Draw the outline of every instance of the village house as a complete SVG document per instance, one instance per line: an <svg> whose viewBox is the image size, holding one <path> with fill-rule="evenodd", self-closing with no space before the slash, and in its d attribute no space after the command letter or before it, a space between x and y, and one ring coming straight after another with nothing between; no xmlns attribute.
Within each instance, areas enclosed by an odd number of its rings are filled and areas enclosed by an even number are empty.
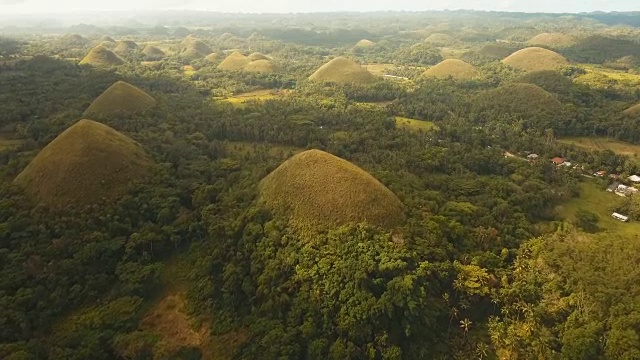
<svg viewBox="0 0 640 360"><path fill-rule="evenodd" d="M556 165L560 165L564 163L566 161L562 158L560 157L556 157L550 160Z"/></svg>
<svg viewBox="0 0 640 360"><path fill-rule="evenodd" d="M527 160L530 162L535 162L539 159L539 155L534 153L527 155Z"/></svg>
<svg viewBox="0 0 640 360"><path fill-rule="evenodd" d="M614 212L611 216L615 219L624 222L628 222L629 218L630 217Z"/></svg>
<svg viewBox="0 0 640 360"><path fill-rule="evenodd" d="M640 183L640 176L636 175L632 175L627 179L634 183Z"/></svg>

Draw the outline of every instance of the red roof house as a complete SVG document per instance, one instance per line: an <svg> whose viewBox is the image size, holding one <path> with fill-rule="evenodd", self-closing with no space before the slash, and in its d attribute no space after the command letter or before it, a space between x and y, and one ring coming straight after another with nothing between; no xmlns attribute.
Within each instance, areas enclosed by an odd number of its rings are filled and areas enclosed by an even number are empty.
<svg viewBox="0 0 640 360"><path fill-rule="evenodd" d="M563 164L565 161L564 159L559 157L556 157L551 160L554 164L559 165Z"/></svg>

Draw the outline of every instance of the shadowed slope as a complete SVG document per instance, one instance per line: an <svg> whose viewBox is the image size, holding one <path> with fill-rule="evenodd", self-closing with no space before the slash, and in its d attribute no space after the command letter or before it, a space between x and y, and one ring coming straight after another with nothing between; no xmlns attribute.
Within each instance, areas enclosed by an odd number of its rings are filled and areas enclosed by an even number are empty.
<svg viewBox="0 0 640 360"><path fill-rule="evenodd" d="M43 149L19 175L15 178L14 182L24 188L26 193L39 203L54 207L80 206L96 204L106 200L115 200L126 193L132 183L143 178L149 171L151 162L139 144L122 134L103 124L90 120L80 120L57 137Z"/></svg>
<svg viewBox="0 0 640 360"><path fill-rule="evenodd" d="M353 222L365 222L391 229L402 224L404 220L403 205L391 191L364 170L345 160L319 150L309 150L294 156L286 161L260 182L260 202L273 211L290 217L293 222L300 224L323 225L335 226Z"/></svg>
<svg viewBox="0 0 640 360"><path fill-rule="evenodd" d="M150 59L159 59L165 56L165 52L160 49L156 47L151 45L147 45L142 51L142 52L144 56Z"/></svg>
<svg viewBox="0 0 640 360"><path fill-rule="evenodd" d="M253 72L270 73L274 72L275 68L272 62L268 60L257 60L247 64L244 70L249 72Z"/></svg>
<svg viewBox="0 0 640 360"><path fill-rule="evenodd" d="M152 97L142 90L134 86L123 81L118 81L106 90L94 100L84 113L84 116L93 115L102 115L120 112L139 112L150 108L156 105L157 101Z"/></svg>
<svg viewBox="0 0 640 360"><path fill-rule="evenodd" d="M327 81L337 83L357 83L364 84L376 82L377 78L367 70L352 60L342 57L338 57L325 64L309 77L309 80L322 81Z"/></svg>
<svg viewBox="0 0 640 360"><path fill-rule="evenodd" d="M258 52L255 52L251 54L247 57L252 61L265 60L269 60L271 59L267 56L263 54Z"/></svg>

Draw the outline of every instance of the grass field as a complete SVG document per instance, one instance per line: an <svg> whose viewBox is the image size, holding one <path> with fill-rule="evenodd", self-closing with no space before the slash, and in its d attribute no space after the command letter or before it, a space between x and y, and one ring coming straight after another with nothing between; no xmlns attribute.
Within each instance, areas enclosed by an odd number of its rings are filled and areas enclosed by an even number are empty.
<svg viewBox="0 0 640 360"><path fill-rule="evenodd" d="M435 123L429 121L425 121L397 116L395 119L397 128L402 128L415 131L422 131L426 132L434 130L438 132L439 128Z"/></svg>
<svg viewBox="0 0 640 360"><path fill-rule="evenodd" d="M269 89L263 90L258 90L250 92L237 94L232 96L226 97L217 97L213 99L216 101L227 102L237 107L243 107L246 102L252 100L260 101L264 101L274 99L284 94L277 90Z"/></svg>
<svg viewBox="0 0 640 360"><path fill-rule="evenodd" d="M291 146L286 146L274 144L266 143L258 143L239 141L230 141L225 143L225 147L227 151L234 155L238 155L242 156L254 150L255 148L266 147L268 151L271 156L279 156L282 158L286 158L291 155L295 154L304 150L305 149L298 148Z"/></svg>
<svg viewBox="0 0 640 360"><path fill-rule="evenodd" d="M603 66L588 64L590 65L581 65L588 73L594 73L607 76L607 77L617 81L624 81L626 80L640 83L640 75L635 74L631 74L627 72L601 67Z"/></svg>
<svg viewBox="0 0 640 360"><path fill-rule="evenodd" d="M624 198L612 193L606 192L604 188L591 180L587 180L581 184L581 195L562 205L556 208L557 213L568 222L574 222L576 212L580 209L588 210L595 213L600 217L599 226L603 231L608 231L613 233L628 234L636 234L640 233L640 222L634 222L624 223L616 220L611 217L614 208L624 202Z"/></svg>
<svg viewBox="0 0 640 360"><path fill-rule="evenodd" d="M582 148L594 150L611 150L616 154L634 157L638 156L640 153L640 145L636 145L609 138L585 137L569 137L558 140L562 143L574 145Z"/></svg>
<svg viewBox="0 0 640 360"><path fill-rule="evenodd" d="M8 139L0 135L0 153L5 151L6 150L19 146L24 141L20 140L16 140Z"/></svg>

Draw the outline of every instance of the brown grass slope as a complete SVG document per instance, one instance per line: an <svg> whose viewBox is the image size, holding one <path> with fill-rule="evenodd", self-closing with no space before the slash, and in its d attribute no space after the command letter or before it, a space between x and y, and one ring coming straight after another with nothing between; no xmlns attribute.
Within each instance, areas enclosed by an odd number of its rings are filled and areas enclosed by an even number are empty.
<svg viewBox="0 0 640 360"><path fill-rule="evenodd" d="M428 36L425 40L425 42L433 44L443 46L452 44L456 42L456 39L451 36L451 35L440 33L435 33Z"/></svg>
<svg viewBox="0 0 640 360"><path fill-rule="evenodd" d="M623 115L634 117L640 117L640 103L639 103L627 109L623 112L625 114Z"/></svg>
<svg viewBox="0 0 640 360"><path fill-rule="evenodd" d="M115 43L116 41L114 39L107 35L103 35L98 41L102 42L106 42Z"/></svg>
<svg viewBox="0 0 640 360"><path fill-rule="evenodd" d="M554 47L563 47L570 46L576 43L577 39L573 36L565 34L559 33L542 33L527 41L531 45L545 46Z"/></svg>
<svg viewBox="0 0 640 360"><path fill-rule="evenodd" d="M480 72L472 65L457 59L447 59L425 71L422 75L426 77L445 78L451 77L458 80L466 80L480 77Z"/></svg>
<svg viewBox="0 0 640 360"><path fill-rule="evenodd" d="M253 61L245 66L244 70L249 72L266 73L272 73L275 71L275 67L273 63L271 61L267 60L256 60L258 61Z"/></svg>
<svg viewBox="0 0 640 360"><path fill-rule="evenodd" d="M296 155L286 161L261 181L259 203L277 213L287 216L295 223L305 225L336 226L357 222L365 222L390 229L403 224L405 217L402 203L391 191L364 170L345 160L319 150L309 150Z"/></svg>
<svg viewBox="0 0 640 360"><path fill-rule="evenodd" d="M203 57L213 52L212 48L200 40L196 39L195 37L189 36L183 41L182 46L181 52L183 53L190 50L194 51L198 53Z"/></svg>
<svg viewBox="0 0 640 360"><path fill-rule="evenodd" d="M375 46L376 44L372 41L365 39L363 39L359 41L355 44L356 49L357 48L370 48Z"/></svg>
<svg viewBox="0 0 640 360"><path fill-rule="evenodd" d="M94 116L124 112L132 113L146 110L156 105L157 101L152 97L142 90L134 86L123 81L118 81L111 86L93 101L84 113L84 116Z"/></svg>
<svg viewBox="0 0 640 360"><path fill-rule="evenodd" d="M237 51L232 53L219 64L217 68L221 70L230 71L239 71L244 69L252 61L248 57Z"/></svg>
<svg viewBox="0 0 640 360"><path fill-rule="evenodd" d="M210 62L216 62L218 60L219 56L217 53L211 53L205 57L205 61L206 60Z"/></svg>
<svg viewBox="0 0 640 360"><path fill-rule="evenodd" d="M113 51L117 54L121 55L130 53L134 51L138 48L138 46L135 42L131 41L119 41Z"/></svg>
<svg viewBox="0 0 640 360"><path fill-rule="evenodd" d="M127 192L133 182L143 179L151 168L151 161L137 142L105 125L91 120L81 120L62 133L46 146L16 178L14 182L25 189L26 193L39 203L52 207L80 206L97 204L105 200L116 200Z"/></svg>
<svg viewBox="0 0 640 360"><path fill-rule="evenodd" d="M119 65L124 64L124 60L115 54L115 53L101 45L98 45L91 50L79 63L81 65L92 65L98 67L106 67L115 66Z"/></svg>
<svg viewBox="0 0 640 360"><path fill-rule="evenodd" d="M251 54L247 57L252 61L265 60L269 60L271 59L267 56L263 54L258 52L255 52Z"/></svg>
<svg viewBox="0 0 640 360"><path fill-rule="evenodd" d="M529 47L518 51L509 56L502 61L504 64L526 71L532 71L555 70L570 63L561 55L553 51L537 47Z"/></svg>
<svg viewBox="0 0 640 360"><path fill-rule="evenodd" d="M142 51L142 53L146 58L151 59L159 59L165 56L165 52L160 49L156 47L151 45L147 45Z"/></svg>
<svg viewBox="0 0 640 360"><path fill-rule="evenodd" d="M309 77L309 80L318 81L327 81L337 83L353 83L364 84L376 82L377 78L370 72L352 60L342 57L337 57L325 64Z"/></svg>

